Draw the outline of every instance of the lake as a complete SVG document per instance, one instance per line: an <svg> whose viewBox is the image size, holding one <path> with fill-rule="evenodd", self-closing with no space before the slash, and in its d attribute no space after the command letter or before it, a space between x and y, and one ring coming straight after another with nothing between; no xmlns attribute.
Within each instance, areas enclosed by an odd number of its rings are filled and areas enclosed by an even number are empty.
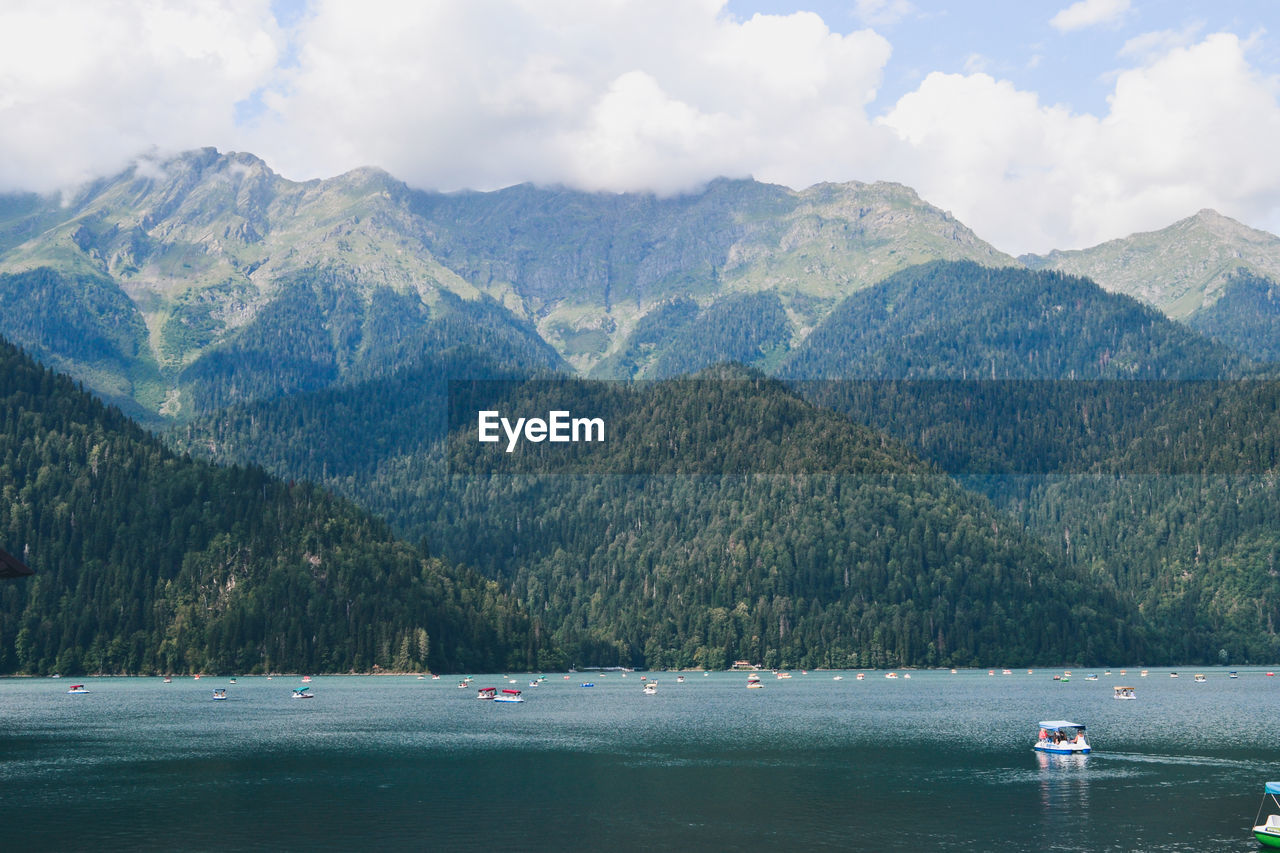
<svg viewBox="0 0 1280 853"><path fill-rule="evenodd" d="M1051 680L1055 671L911 672L911 679L817 671L783 680L764 672L764 690L746 690L746 673L649 674L660 684L656 695L642 695L641 673L550 674L541 687L529 687L530 676L479 676L471 689L457 689L458 677L315 677L312 700L291 700L297 677L183 678L87 678L88 695L67 695L72 679L0 679L0 785L5 801L0 850L275 850L462 850L480 846L522 850L691 850L1254 851L1250 829L1266 780L1280 778L1280 744L1273 729L1280 682L1261 671L1205 669L1206 683L1155 669L1144 679L1133 669L1090 683L1078 669L1068 684ZM1037 720L1062 718L1086 723L1094 752L1084 758L1033 753ZM523 689L522 705L476 701L475 686ZM1137 686L1137 701L1112 700L1117 683ZM228 701L210 701L215 687L227 687Z"/></svg>

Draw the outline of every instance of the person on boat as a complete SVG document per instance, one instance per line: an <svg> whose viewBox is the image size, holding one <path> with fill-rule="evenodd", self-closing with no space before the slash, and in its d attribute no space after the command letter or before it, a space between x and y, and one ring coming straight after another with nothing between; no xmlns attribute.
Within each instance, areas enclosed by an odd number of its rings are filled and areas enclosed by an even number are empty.
<svg viewBox="0 0 1280 853"><path fill-rule="evenodd" d="M1042 728L1039 732L1039 740L1044 741L1048 739L1048 734L1047 730Z"/></svg>

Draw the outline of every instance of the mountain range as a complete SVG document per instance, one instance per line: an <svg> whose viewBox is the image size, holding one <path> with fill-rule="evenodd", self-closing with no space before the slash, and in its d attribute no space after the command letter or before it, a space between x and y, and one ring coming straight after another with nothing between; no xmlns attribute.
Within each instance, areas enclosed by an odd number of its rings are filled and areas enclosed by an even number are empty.
<svg viewBox="0 0 1280 853"><path fill-rule="evenodd" d="M1272 237L1206 211L1168 228L1086 250L1012 259L900 184L822 184L800 192L747 180L716 180L697 193L670 198L519 186L488 193L424 193L372 168L305 184L284 180L254 156L203 150L135 166L62 197L0 196L0 334L161 435L173 451L260 475L266 494L308 480L339 496L316 503L320 517L370 513L406 544L384 591L412 605L388 635L363 639L326 665L354 668L412 663L474 668L472 661L720 667L742 656L783 665L993 665L999 662L1266 659L1279 653L1274 484L1280 438L1262 413L1276 409L1270 377L1280 328ZM446 418L455 379L498 380L508 405L546 409L568 399L608 414L620 438L591 470L459 470L466 426ZM83 635L77 656L116 667L219 665L268 669L245 637L279 628L235 616L236 631L201 617L201 647L162 657L163 623L145 623L132 658L102 656L114 628ZM35 631L31 607L60 583L83 584L68 568L0 601L0 637ZM208 549L217 520L175 556L192 570L167 585L226 583ZM3 663L11 670L43 671L63 652L48 628L40 648ZM396 591L424 560L448 606ZM41 466L0 467L0 489L27 489ZM246 601L280 585L261 571L237 574ZM417 646L416 629L461 638L445 651ZM25 522L12 523L5 548L36 536ZM53 382L42 407L79 393ZM328 612L327 589L311 587L314 612ZM639 466L661 448L675 468ZM612 380L643 380L629 400ZM65 531L41 539L65 554Z"/></svg>

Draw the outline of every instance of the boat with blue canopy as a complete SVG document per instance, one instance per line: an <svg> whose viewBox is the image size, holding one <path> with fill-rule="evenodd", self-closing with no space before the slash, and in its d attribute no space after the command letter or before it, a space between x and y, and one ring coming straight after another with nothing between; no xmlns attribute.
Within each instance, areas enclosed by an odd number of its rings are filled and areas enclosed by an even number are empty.
<svg viewBox="0 0 1280 853"><path fill-rule="evenodd" d="M1078 754L1089 754L1091 748L1085 737L1085 725L1064 720L1039 721L1038 739L1033 749L1040 752L1069 755Z"/></svg>
<svg viewBox="0 0 1280 853"><path fill-rule="evenodd" d="M1280 848L1280 782L1265 782L1263 797L1254 821L1253 832L1256 840L1265 847ZM1275 811L1270 814L1262 821L1263 812L1270 806Z"/></svg>

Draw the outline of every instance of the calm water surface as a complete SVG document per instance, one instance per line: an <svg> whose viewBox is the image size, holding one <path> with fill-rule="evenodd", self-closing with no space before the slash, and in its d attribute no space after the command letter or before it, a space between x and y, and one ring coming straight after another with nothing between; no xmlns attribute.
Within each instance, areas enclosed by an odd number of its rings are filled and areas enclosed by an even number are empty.
<svg viewBox="0 0 1280 853"><path fill-rule="evenodd" d="M1252 670L1231 681L1224 670L1206 670L1206 684L1158 671L1054 683L1049 670L990 677L984 672L915 672L909 680L814 671L781 681L764 672L765 689L747 691L744 674L656 674L658 695L643 696L640 675L552 675L539 688L482 675L474 685L522 688L527 701L517 706L478 701L453 678L316 677L312 701L290 700L295 678L183 679L86 679L91 695L66 695L69 679L0 679L0 788L4 796L0 850L267 850L289 846L325 850L445 850L504 847L516 850L717 850L1228 851L1257 851L1249 832L1265 780L1280 779L1280 744L1273 729L1280 680ZM1031 752L1038 719L1063 718L1086 723L1095 752L1083 758L1048 757ZM1138 701L1113 701L1112 685L1136 685ZM227 687L228 701L211 702L214 687Z"/></svg>

